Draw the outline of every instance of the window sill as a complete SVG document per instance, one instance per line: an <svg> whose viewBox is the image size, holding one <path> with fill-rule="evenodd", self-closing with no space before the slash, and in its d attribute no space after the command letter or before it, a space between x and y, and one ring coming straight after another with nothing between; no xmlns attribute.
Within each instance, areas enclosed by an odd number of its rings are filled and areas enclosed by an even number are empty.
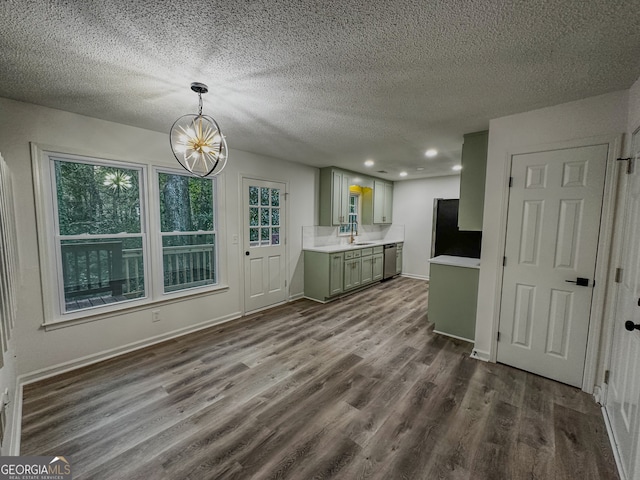
<svg viewBox="0 0 640 480"><path fill-rule="evenodd" d="M219 285L215 287L195 292L180 292L165 294L162 298L149 301L137 302L133 305L124 305L120 308L98 313L90 313L72 318L63 319L56 319L42 323L41 326L46 331L51 331L76 325L105 319L146 310L156 307L187 301L206 296L227 292L229 289L229 285Z"/></svg>

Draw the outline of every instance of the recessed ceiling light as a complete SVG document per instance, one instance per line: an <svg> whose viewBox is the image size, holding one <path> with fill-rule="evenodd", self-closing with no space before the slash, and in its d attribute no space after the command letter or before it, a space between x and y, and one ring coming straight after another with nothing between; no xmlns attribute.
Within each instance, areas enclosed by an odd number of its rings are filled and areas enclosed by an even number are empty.
<svg viewBox="0 0 640 480"><path fill-rule="evenodd" d="M406 177L408 175L406 171L403 171L399 173L399 176L402 177Z"/></svg>
<svg viewBox="0 0 640 480"><path fill-rule="evenodd" d="M458 171L462 170L462 165L455 165L451 168L453 169L451 170Z"/></svg>
<svg viewBox="0 0 640 480"><path fill-rule="evenodd" d="M370 160L366 160L364 163L365 166L370 167L374 165L376 163L373 160L369 159Z"/></svg>
<svg viewBox="0 0 640 480"><path fill-rule="evenodd" d="M417 167L416 170L419 171L423 171L424 169L424 167Z"/></svg>
<svg viewBox="0 0 640 480"><path fill-rule="evenodd" d="M432 158L430 157L435 157L438 153L439 152L435 149L428 149L425 153L426 156Z"/></svg>

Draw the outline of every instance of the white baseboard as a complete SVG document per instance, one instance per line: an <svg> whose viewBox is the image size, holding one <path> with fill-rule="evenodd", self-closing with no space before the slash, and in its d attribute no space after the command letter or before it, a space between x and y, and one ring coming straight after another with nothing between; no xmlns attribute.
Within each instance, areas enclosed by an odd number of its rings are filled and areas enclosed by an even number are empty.
<svg viewBox="0 0 640 480"><path fill-rule="evenodd" d="M474 343L474 340L472 340L462 337L439 331L434 329L434 333L435 333L453 338L467 342L472 343Z"/></svg>
<svg viewBox="0 0 640 480"><path fill-rule="evenodd" d="M616 464L620 480L628 480L624 472L622 464L622 460L616 444L609 418L606 411L604 405L601 409L608 436L610 441Z"/></svg>
<svg viewBox="0 0 640 480"><path fill-rule="evenodd" d="M18 384L22 386L35 382L108 359L143 348L185 335L236 319L242 317L241 312L235 312L226 316L210 320L145 339L122 346L107 350L49 367L18 376Z"/></svg>
<svg viewBox="0 0 640 480"><path fill-rule="evenodd" d="M7 454L10 456L18 456L20 453L21 429L22 419L22 409L23 387L19 382L19 378L17 378L14 397L14 408L12 420L9 430L10 437L9 440L9 444ZM5 436L7 433L5 430Z"/></svg>
<svg viewBox="0 0 640 480"><path fill-rule="evenodd" d="M289 297L289 302L292 302L300 299L305 298L303 292L296 294Z"/></svg>
<svg viewBox="0 0 640 480"><path fill-rule="evenodd" d="M415 279L420 280L429 281L429 276L418 275L406 273L401 273L400 276Z"/></svg>
<svg viewBox="0 0 640 480"><path fill-rule="evenodd" d="M329 302L319 300L317 299L306 296L303 295L302 299L303 298L319 303L324 304L328 303Z"/></svg>
<svg viewBox="0 0 640 480"><path fill-rule="evenodd" d="M471 353L470 357L476 359L486 362L490 362L490 354L488 351L484 351L476 349L473 349L472 353Z"/></svg>
<svg viewBox="0 0 640 480"><path fill-rule="evenodd" d="M606 395L605 391L603 387L607 388L606 387L606 385L595 385L593 389L593 394L594 400L598 405L603 406Z"/></svg>

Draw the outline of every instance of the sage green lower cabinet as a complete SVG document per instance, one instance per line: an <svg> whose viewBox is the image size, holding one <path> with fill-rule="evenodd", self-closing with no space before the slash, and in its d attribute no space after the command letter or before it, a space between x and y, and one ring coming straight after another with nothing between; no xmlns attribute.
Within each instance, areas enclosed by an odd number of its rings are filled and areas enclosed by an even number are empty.
<svg viewBox="0 0 640 480"><path fill-rule="evenodd" d="M359 250L346 252L344 254L344 281L343 286L345 291L355 288L360 286L362 280L361 251Z"/></svg>
<svg viewBox="0 0 640 480"><path fill-rule="evenodd" d="M336 253L334 254L330 254L329 271L329 296L333 296L342 293L343 289L343 253Z"/></svg>
<svg viewBox="0 0 640 480"><path fill-rule="evenodd" d="M476 310L479 269L474 268L437 264L431 263L430 268L428 313L429 320L435 324L434 331L473 342L475 337Z"/></svg>
<svg viewBox="0 0 640 480"><path fill-rule="evenodd" d="M367 256L363 255L361 262L361 283L362 285L373 282L373 257L370 252ZM371 248L367 250L372 250Z"/></svg>
<svg viewBox="0 0 640 480"><path fill-rule="evenodd" d="M384 265L384 253L379 253L372 256L372 281L378 281L383 279Z"/></svg>
<svg viewBox="0 0 640 480"><path fill-rule="evenodd" d="M384 262L383 245L364 248L351 248L347 251L328 253L304 250L304 267L305 297L323 302L336 298L340 295L376 282L382 280L383 276Z"/></svg>
<svg viewBox="0 0 640 480"><path fill-rule="evenodd" d="M396 247L396 274L400 274L402 272L403 258L403 243L398 243Z"/></svg>
<svg viewBox="0 0 640 480"><path fill-rule="evenodd" d="M324 301L343 292L343 252L327 253L308 251L304 251L304 270L305 296L320 301Z"/></svg>

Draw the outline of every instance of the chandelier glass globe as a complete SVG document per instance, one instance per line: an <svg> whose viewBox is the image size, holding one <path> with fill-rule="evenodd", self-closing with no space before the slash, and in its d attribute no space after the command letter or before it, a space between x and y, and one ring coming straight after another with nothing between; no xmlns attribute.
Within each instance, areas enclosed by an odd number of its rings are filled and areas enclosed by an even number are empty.
<svg viewBox="0 0 640 480"><path fill-rule="evenodd" d="M199 95L199 113L183 115L174 122L170 132L170 142L173 153L180 165L192 174L202 177L219 174L226 165L228 157L228 150L226 142L218 124L212 117L202 114L202 94L207 93L208 89L206 85L199 83L192 83L191 89Z"/></svg>

